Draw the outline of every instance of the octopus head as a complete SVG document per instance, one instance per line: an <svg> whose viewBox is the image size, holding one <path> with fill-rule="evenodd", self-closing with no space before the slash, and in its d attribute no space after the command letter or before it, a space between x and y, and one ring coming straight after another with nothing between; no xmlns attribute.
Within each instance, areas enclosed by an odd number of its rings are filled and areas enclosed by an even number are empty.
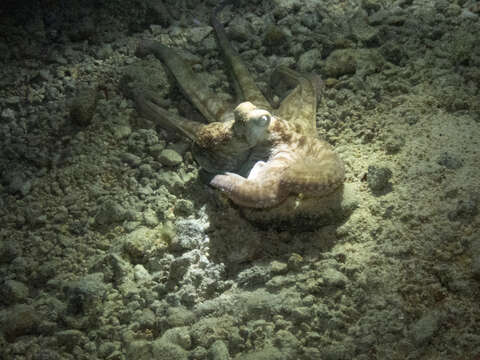
<svg viewBox="0 0 480 360"><path fill-rule="evenodd" d="M244 136L248 144L253 147L262 142L268 138L268 131L271 121L272 116L267 110L259 109L256 106L249 102L243 102L236 107L234 111L235 120L234 131L237 135Z"/></svg>

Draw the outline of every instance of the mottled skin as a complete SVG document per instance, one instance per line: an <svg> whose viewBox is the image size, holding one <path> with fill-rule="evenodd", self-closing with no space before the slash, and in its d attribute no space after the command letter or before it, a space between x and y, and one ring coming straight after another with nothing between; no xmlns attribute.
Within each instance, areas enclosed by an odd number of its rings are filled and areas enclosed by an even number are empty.
<svg viewBox="0 0 480 360"><path fill-rule="evenodd" d="M293 88L277 108L273 109L256 85L247 68L229 43L222 25L216 19L217 10L212 16L211 21L221 50L231 73L238 106L223 102L206 86L199 79L175 51L155 41L144 40L137 50L138 57L153 54L162 61L175 78L183 92L202 114L208 124L192 121L166 111L159 106L155 95L133 89L131 93L136 102L137 110L145 117L159 122L161 126L178 131L195 143L194 156L204 170L215 175L210 184L223 192L235 203L242 207L259 209L276 207L292 195L323 197L341 186L344 180L344 165L326 142L318 138L316 130L317 79L311 76L305 76L285 67L276 68L271 77L272 83L285 82Z"/></svg>
<svg viewBox="0 0 480 360"><path fill-rule="evenodd" d="M225 192L230 199L237 204L245 207L264 208L275 206L284 201L288 195L301 193L319 196L324 196L336 189L343 183L344 175L343 163L332 150L330 145L314 136L307 134L302 127L291 123L257 108L249 102L243 102L235 110L235 117L237 121L243 120L249 122L260 117L267 121L264 142L268 144L268 158L264 161L258 161L250 172L247 179L235 173L227 173L223 175L217 175L211 180L211 185Z"/></svg>

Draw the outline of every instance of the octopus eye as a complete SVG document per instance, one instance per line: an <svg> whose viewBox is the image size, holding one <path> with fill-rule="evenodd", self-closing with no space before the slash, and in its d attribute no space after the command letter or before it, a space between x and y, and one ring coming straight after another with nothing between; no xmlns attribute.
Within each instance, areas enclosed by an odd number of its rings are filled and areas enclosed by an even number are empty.
<svg viewBox="0 0 480 360"><path fill-rule="evenodd" d="M258 124L261 126L265 126L269 124L270 120L270 116L268 115L262 115L258 120Z"/></svg>

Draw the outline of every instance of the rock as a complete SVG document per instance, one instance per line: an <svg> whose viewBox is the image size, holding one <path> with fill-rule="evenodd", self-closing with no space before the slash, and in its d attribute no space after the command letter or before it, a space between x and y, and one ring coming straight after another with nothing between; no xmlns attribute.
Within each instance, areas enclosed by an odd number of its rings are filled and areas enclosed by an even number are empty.
<svg viewBox="0 0 480 360"><path fill-rule="evenodd" d="M184 187L184 183L177 172L173 171L162 171L162 172L158 174L158 179L159 185L163 185L168 189L171 191L176 191Z"/></svg>
<svg viewBox="0 0 480 360"><path fill-rule="evenodd" d="M373 13L381 9L381 4L379 0L362 0L361 5L361 7L369 13Z"/></svg>
<svg viewBox="0 0 480 360"><path fill-rule="evenodd" d="M162 164L166 166L175 166L179 164L183 161L182 156L175 151L171 149L164 149L159 155L157 160Z"/></svg>
<svg viewBox="0 0 480 360"><path fill-rule="evenodd" d="M244 305L245 313L249 315L247 316L252 319L260 318L264 318L270 316L275 313L279 309L274 305L277 305L280 297L273 297L271 293L267 292L262 289L252 292L244 298Z"/></svg>
<svg viewBox="0 0 480 360"><path fill-rule="evenodd" d="M18 245L18 244L11 242L4 241L0 242L0 263L5 264L11 263L14 259L21 255L21 251Z"/></svg>
<svg viewBox="0 0 480 360"><path fill-rule="evenodd" d="M299 58L297 65L299 71L305 73L312 72L315 67L316 66L319 59L321 59L321 51L315 48L310 50L309 50L302 54Z"/></svg>
<svg viewBox="0 0 480 360"><path fill-rule="evenodd" d="M129 137L127 142L128 146L130 152L138 156L143 156L147 153L151 146L159 143L158 137L155 131L151 129L141 129L132 133Z"/></svg>
<svg viewBox="0 0 480 360"><path fill-rule="evenodd" d="M167 311L167 322L169 326L174 327L179 327L183 326L190 325L194 322L195 318L195 314L187 309L183 307L170 307Z"/></svg>
<svg viewBox="0 0 480 360"><path fill-rule="evenodd" d="M112 342L106 341L107 342L102 342L98 347L98 353L100 357L100 358L111 359L117 359L113 357L108 357L121 349L121 343L117 341Z"/></svg>
<svg viewBox="0 0 480 360"><path fill-rule="evenodd" d="M131 264L124 260L117 254L111 253L113 254L108 254L102 257L91 267L90 271L101 271L104 277L104 281L108 282L112 282L118 285L123 283L127 281L133 280L133 270Z"/></svg>
<svg viewBox="0 0 480 360"><path fill-rule="evenodd" d="M104 277L103 273L91 273L77 280L66 283L63 287L63 290L67 298L68 305L67 307L67 311L70 315L77 316L85 316L85 326L94 324L98 321L98 317L102 310L102 304L104 296L107 290L107 286L104 282Z"/></svg>
<svg viewBox="0 0 480 360"><path fill-rule="evenodd" d="M288 260L288 268L293 271L298 271L301 267L303 265L303 261L304 261L302 256L296 253L292 253Z"/></svg>
<svg viewBox="0 0 480 360"><path fill-rule="evenodd" d="M152 343L148 341L144 340L135 340L131 341L127 340L125 345L126 349L126 355L125 353L127 359L144 360L150 360L153 358L152 353Z"/></svg>
<svg viewBox="0 0 480 360"><path fill-rule="evenodd" d="M123 243L123 249L133 263L140 264L146 263L151 256L162 256L168 247L169 239L164 237L164 232L157 228L153 229L145 227L140 227L128 234L122 239Z"/></svg>
<svg viewBox="0 0 480 360"><path fill-rule="evenodd" d="M58 360L62 360L63 358L64 357L60 355L59 352L49 349L39 349L39 350L35 352L35 356L34 359L39 359Z"/></svg>
<svg viewBox="0 0 480 360"><path fill-rule="evenodd" d="M143 308L141 312L137 318L136 316L136 322L138 322L139 328L142 329L151 329L149 330L155 329L157 321L156 322L156 317L154 313L151 309L147 308Z"/></svg>
<svg viewBox="0 0 480 360"><path fill-rule="evenodd" d="M203 360L207 359L208 353L207 349L205 347L201 346L197 346L192 352L191 350L190 356L192 360Z"/></svg>
<svg viewBox="0 0 480 360"><path fill-rule="evenodd" d="M140 89L157 94L160 100L170 91L170 85L166 74L161 63L155 60L143 59L144 60L137 61L125 68L123 77L120 81L120 88L127 97L131 98L133 94L131 93L132 89ZM169 103L166 99L165 103L158 104L164 108L169 108ZM140 132L146 131L146 129L138 130Z"/></svg>
<svg viewBox="0 0 480 360"><path fill-rule="evenodd" d="M185 141L178 141L168 145L168 149L171 149L175 151L182 156L191 148L191 144L189 142Z"/></svg>
<svg viewBox="0 0 480 360"><path fill-rule="evenodd" d="M478 213L478 195L472 194L469 198L463 199L458 200L457 205L456 203L456 208L448 213L448 219L451 221L467 221L475 217Z"/></svg>
<svg viewBox="0 0 480 360"><path fill-rule="evenodd" d="M245 288L249 288L257 286L261 284L265 284L269 279L270 277L268 269L263 266L255 265L248 268L241 272L237 275L237 279L238 285Z"/></svg>
<svg viewBox="0 0 480 360"><path fill-rule="evenodd" d="M86 40L92 40L95 35L96 31L96 25L94 21L94 16L86 16L79 21L76 21L76 26L72 27L71 31L69 31L68 35L70 39L74 42L78 42Z"/></svg>
<svg viewBox="0 0 480 360"><path fill-rule="evenodd" d="M192 214L194 210L194 206L193 202L185 199L180 199L175 203L175 207L174 209L175 215L180 216L188 216Z"/></svg>
<svg viewBox="0 0 480 360"><path fill-rule="evenodd" d="M72 123L78 126L84 127L90 124L96 109L97 99L97 88L88 86L83 86L78 89L76 95L69 105L69 112Z"/></svg>
<svg viewBox="0 0 480 360"><path fill-rule="evenodd" d="M340 288L345 288L347 281L348 283L348 279L344 274L337 270L332 268L327 268L322 272L322 276L325 281L325 284L328 286Z"/></svg>
<svg viewBox="0 0 480 360"><path fill-rule="evenodd" d="M224 340L237 334L238 334L238 329L233 324L234 320L231 316L225 315L218 317L211 317L203 318L193 325L191 328L192 343L208 348L217 340Z"/></svg>
<svg viewBox="0 0 480 360"><path fill-rule="evenodd" d="M246 41L250 39L253 30L251 27L249 22L242 17L234 17L227 28L228 38L237 41L242 42Z"/></svg>
<svg viewBox="0 0 480 360"><path fill-rule="evenodd" d="M166 330L161 339L167 343L171 343L179 346L186 350L190 350L192 343L189 331L189 327L185 326L180 327L176 327L171 329Z"/></svg>
<svg viewBox="0 0 480 360"><path fill-rule="evenodd" d="M21 100L19 96L11 96L5 99L5 104L9 106L13 106L16 107L20 104ZM43 70L46 71L48 72L48 70Z"/></svg>
<svg viewBox="0 0 480 360"><path fill-rule="evenodd" d="M186 273L191 264L191 259L188 257L180 257L176 259L171 263L169 274L169 280L175 282L175 283L180 281Z"/></svg>
<svg viewBox="0 0 480 360"><path fill-rule="evenodd" d="M327 76L337 78L344 75L350 75L355 73L357 65L355 58L352 53L350 49L339 49L341 50L336 50L331 53L326 60L324 66L324 70Z"/></svg>
<svg viewBox="0 0 480 360"><path fill-rule="evenodd" d="M457 169L463 166L463 161L455 156L447 152L443 152L437 159L437 163L449 169Z"/></svg>
<svg viewBox="0 0 480 360"><path fill-rule="evenodd" d="M263 42L265 46L272 48L283 46L286 42L287 40L287 36L286 34L281 27L274 25L269 25L265 31Z"/></svg>
<svg viewBox="0 0 480 360"><path fill-rule="evenodd" d="M60 346L65 346L66 348L71 350L74 347L80 344L86 340L86 336L81 331L73 329L68 329L70 330L65 330L55 333L56 338Z"/></svg>
<svg viewBox="0 0 480 360"><path fill-rule="evenodd" d="M111 199L104 202L99 208L95 217L95 223L99 225L104 225L116 223L119 223L123 221L127 218L127 212L123 206L118 203L114 200Z"/></svg>
<svg viewBox="0 0 480 360"><path fill-rule="evenodd" d="M198 27L199 26L189 29L189 40L193 43L200 43L212 33L213 29L211 26L202 26Z"/></svg>
<svg viewBox="0 0 480 360"><path fill-rule="evenodd" d="M407 63L408 59L408 54L401 45L394 41L387 41L380 49L381 53L387 61L399 66L403 66Z"/></svg>
<svg viewBox="0 0 480 360"><path fill-rule="evenodd" d="M439 313L433 311L423 315L416 323L414 323L411 329L411 335L413 340L417 346L423 345L431 340L435 334L438 330L440 325L440 317Z"/></svg>
<svg viewBox="0 0 480 360"><path fill-rule="evenodd" d="M134 266L134 279L139 283L150 281L152 277L148 271L147 271L143 265L139 264L138 264Z"/></svg>
<svg viewBox="0 0 480 360"><path fill-rule="evenodd" d="M271 345L266 345L264 348L250 352L242 354L239 356L235 357L235 360L286 360L287 358L282 352L282 351L276 348Z"/></svg>
<svg viewBox="0 0 480 360"><path fill-rule="evenodd" d="M149 149L149 154L156 159L158 159L163 150L165 149L166 143L165 141L159 140L159 142L150 146Z"/></svg>
<svg viewBox="0 0 480 360"><path fill-rule="evenodd" d="M300 347L300 341L290 332L286 330L279 330L275 336L274 342L277 347L281 349L286 355L287 353L287 358L295 358L299 347ZM313 318L313 310L310 318Z"/></svg>
<svg viewBox="0 0 480 360"><path fill-rule="evenodd" d="M282 19L286 17L288 14L288 8L284 6L275 6L272 13L274 17L277 21Z"/></svg>
<svg viewBox="0 0 480 360"><path fill-rule="evenodd" d="M276 275L280 274L284 274L288 272L288 266L285 262L275 261L275 260L270 263L270 270L272 274L276 274Z"/></svg>
<svg viewBox="0 0 480 360"><path fill-rule="evenodd" d="M218 340L213 343L208 352L208 358L211 360L229 360L230 358L228 348L224 341L220 340Z"/></svg>
<svg viewBox="0 0 480 360"><path fill-rule="evenodd" d="M113 54L113 50L111 44L105 44L97 50L96 55L98 59L106 60L107 59Z"/></svg>
<svg viewBox="0 0 480 360"><path fill-rule="evenodd" d="M146 13L147 15L146 22L149 23L161 25L165 27L169 26L171 23L172 15L162 1L158 0L147 0L146 3L148 9Z"/></svg>
<svg viewBox="0 0 480 360"><path fill-rule="evenodd" d="M39 323L38 311L32 306L23 304L19 304L4 310L0 312L0 325L4 334L9 341L13 341L17 337L30 334L33 334L37 331Z"/></svg>
<svg viewBox="0 0 480 360"><path fill-rule="evenodd" d="M152 347L152 359L161 360L188 360L188 352L183 349L179 346L172 343L167 342L162 339L153 342Z"/></svg>
<svg viewBox="0 0 480 360"><path fill-rule="evenodd" d="M479 281L480 281L480 237L477 236L472 242L470 246L470 250L472 258L472 266L471 266L473 277Z"/></svg>
<svg viewBox="0 0 480 360"><path fill-rule="evenodd" d="M154 227L158 225L159 224L159 220L157 215L155 211L151 209L147 209L143 214L143 220L145 225L149 227Z"/></svg>
<svg viewBox="0 0 480 360"><path fill-rule="evenodd" d="M373 192L378 192L383 190L387 188L390 179L392 175L392 173L390 169L382 167L381 168L373 165L368 166L367 181L368 185Z"/></svg>
<svg viewBox="0 0 480 360"><path fill-rule="evenodd" d="M27 299L29 294L29 290L27 286L23 283L15 280L6 280L0 288L0 298L3 303L10 305L17 303L23 302Z"/></svg>
<svg viewBox="0 0 480 360"><path fill-rule="evenodd" d="M292 320L297 323L306 322L313 318L314 314L313 307L301 306L300 307L296 307L291 310Z"/></svg>
<svg viewBox="0 0 480 360"><path fill-rule="evenodd" d="M172 250L177 251L192 250L201 246L201 245L205 240L205 236L206 224L201 221L197 219L178 219L175 223L176 235L173 239L171 246Z"/></svg>
<svg viewBox="0 0 480 360"><path fill-rule="evenodd" d="M353 18L349 19L349 21L352 31L352 36L369 47L375 46L379 46L379 36L380 30L376 27L370 26L366 20L366 15L364 11L358 11Z"/></svg>
<svg viewBox="0 0 480 360"><path fill-rule="evenodd" d="M350 359L354 358L354 354L351 348L347 345L340 342L341 343L336 343L332 344L322 347L320 352L321 354L320 359L331 360L339 360Z"/></svg>
<svg viewBox="0 0 480 360"><path fill-rule="evenodd" d="M391 13L385 9L380 8L371 14L368 18L368 23L373 26L377 26L383 23L387 22L388 17L392 14Z"/></svg>
<svg viewBox="0 0 480 360"><path fill-rule="evenodd" d="M122 153L120 157L122 161L134 168L139 167L142 162L141 158L138 156L134 154L130 153L126 152L128 153Z"/></svg>
<svg viewBox="0 0 480 360"><path fill-rule="evenodd" d="M303 12L302 16L300 20L301 24L307 28L312 31L315 31L316 26L322 21L321 17L318 13L317 11L310 10L306 10L308 11Z"/></svg>
<svg viewBox="0 0 480 360"><path fill-rule="evenodd" d="M49 82L53 80L53 77L49 70L50 69L43 69L39 70L37 77L38 80L44 82Z"/></svg>
<svg viewBox="0 0 480 360"><path fill-rule="evenodd" d="M393 154L399 152L404 145L405 145L405 138L399 135L391 135L386 137L384 144L385 144L385 149L388 154Z"/></svg>
<svg viewBox="0 0 480 360"><path fill-rule="evenodd" d="M120 140L126 138L128 138L132 132L132 127L128 124L116 124L111 130L113 135L115 139Z"/></svg>
<svg viewBox="0 0 480 360"><path fill-rule="evenodd" d="M285 276L277 275L278 276L273 276L266 284L266 288L270 291L274 291L279 289L286 288L292 284L294 283L294 282L293 278L289 276Z"/></svg>
<svg viewBox="0 0 480 360"><path fill-rule="evenodd" d="M150 164L142 164L139 166L140 176L140 177L144 178L151 179L153 178L155 173Z"/></svg>
<svg viewBox="0 0 480 360"><path fill-rule="evenodd" d="M296 13L305 5L302 0L272 0L272 5L274 9L280 9L278 8L284 9L287 13L288 15L288 12L292 13Z"/></svg>
<svg viewBox="0 0 480 360"><path fill-rule="evenodd" d="M32 186L32 182L23 171L13 171L12 172L8 172L3 175L3 179L8 185L8 191L12 194L19 194L25 196L29 194L31 190Z"/></svg>
<svg viewBox="0 0 480 360"><path fill-rule="evenodd" d="M14 121L16 118L16 113L13 109L7 108L4 108L0 114L0 117L3 121L8 122Z"/></svg>

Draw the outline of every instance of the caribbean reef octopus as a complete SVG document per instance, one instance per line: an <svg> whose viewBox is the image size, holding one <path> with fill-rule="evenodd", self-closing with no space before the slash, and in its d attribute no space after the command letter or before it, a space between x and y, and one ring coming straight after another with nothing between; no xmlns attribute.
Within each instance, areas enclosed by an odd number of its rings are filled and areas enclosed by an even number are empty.
<svg viewBox="0 0 480 360"><path fill-rule="evenodd" d="M343 186L345 175L344 164L329 144L318 137L316 127L317 94L320 82L316 76L301 74L286 67L280 67L274 70L271 76L271 84L283 83L293 88L283 99L278 107L274 108L256 85L248 69L228 40L223 26L216 17L223 6L219 6L212 14L211 21L219 47L232 76L237 106L222 100L206 85L199 78L176 51L155 40L143 40L137 48L136 55L142 57L152 54L162 62L177 82L183 93L205 118L206 123L190 120L161 108L157 95L138 89L129 89L128 94L134 100L137 111L140 115L158 123L161 127L177 131L194 142L193 155L201 168L212 175L210 185L222 192L237 205L246 218L260 225L292 223L318 226L337 218L343 196Z"/></svg>

